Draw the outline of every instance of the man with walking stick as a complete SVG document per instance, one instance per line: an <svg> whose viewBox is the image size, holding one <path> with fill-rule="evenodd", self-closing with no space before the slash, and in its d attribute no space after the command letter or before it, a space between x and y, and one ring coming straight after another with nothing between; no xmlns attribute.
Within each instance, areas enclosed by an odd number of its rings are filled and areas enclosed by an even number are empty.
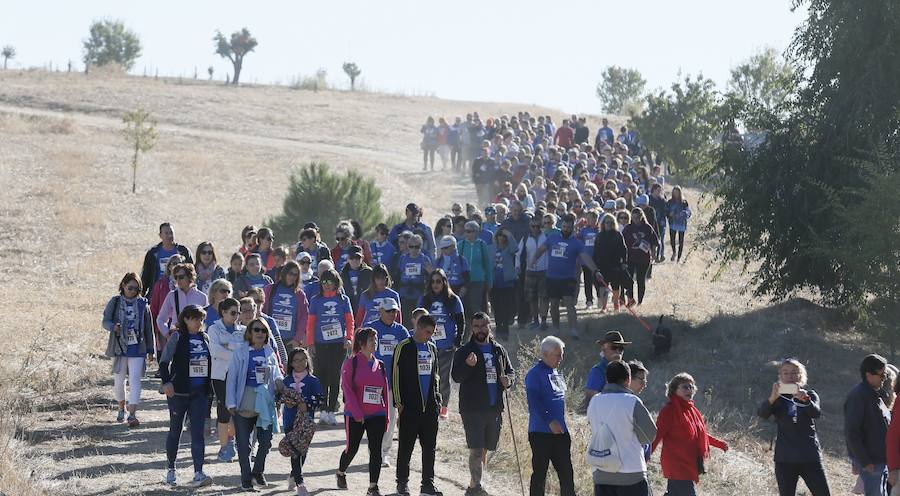
<svg viewBox="0 0 900 496"><path fill-rule="evenodd" d="M496 450L502 423L502 413L504 409L503 392L510 387L514 379L514 371L511 366L507 352L492 336L490 317L483 312L476 312L472 319L472 335L469 341L455 352L451 374L454 381L460 384L459 391L459 409L469 450L469 459L470 483L465 492L465 496L479 496L487 494L481 484L483 470L487 452Z"/></svg>
<svg viewBox="0 0 900 496"><path fill-rule="evenodd" d="M545 486L548 467L551 461L559 479L561 496L575 496L574 477L570 451L571 439L566 426L565 415L565 397L567 388L563 376L557 371L562 360L565 346L562 340L554 336L547 336L541 341L540 348L541 357L525 376L525 383L529 414L528 438L532 451L532 474L530 484L530 496L541 496L545 495Z"/></svg>

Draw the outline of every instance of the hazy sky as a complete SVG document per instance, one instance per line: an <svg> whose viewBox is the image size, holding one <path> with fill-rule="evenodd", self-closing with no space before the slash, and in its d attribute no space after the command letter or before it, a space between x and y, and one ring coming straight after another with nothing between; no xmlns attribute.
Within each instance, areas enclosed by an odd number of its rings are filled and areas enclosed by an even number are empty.
<svg viewBox="0 0 900 496"><path fill-rule="evenodd" d="M353 60L361 67L366 84L372 88L457 99L535 103L573 112L600 112L594 90L602 69L609 64L638 68L652 88L668 86L680 71L692 74L700 72L724 86L731 67L763 47L771 46L783 51L806 11L791 12L789 0L687 0L638 0L615 2L604 0L534 1L476 0L425 1L363 0L239 2L228 0L137 1L107 0L9 1L0 17L0 45L13 44L20 55L9 64L16 68L45 65L50 61L63 67L70 58L81 66L81 43L93 18L121 19L142 38L143 53L132 72L139 74L158 68L161 75L193 76L195 66L204 78L207 66L214 65L218 78L231 71L230 62L215 55L211 39L216 28L228 33L245 26L260 40L257 52L247 56L242 81L286 84L297 74L312 74L320 67L327 69L331 81L347 86L341 64Z"/></svg>

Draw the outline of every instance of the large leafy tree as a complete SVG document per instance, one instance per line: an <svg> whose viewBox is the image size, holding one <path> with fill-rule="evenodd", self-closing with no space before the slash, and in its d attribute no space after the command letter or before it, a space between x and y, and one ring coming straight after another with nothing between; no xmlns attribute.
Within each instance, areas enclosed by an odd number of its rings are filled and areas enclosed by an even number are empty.
<svg viewBox="0 0 900 496"><path fill-rule="evenodd" d="M718 136L720 132L721 109L720 96L716 91L714 82L701 74L694 77L687 76L680 82L673 83L669 91L661 90L646 97L643 113L632 118L630 124L639 134L643 143L653 150L676 171L692 174L707 170L709 165L713 161Z"/></svg>
<svg viewBox="0 0 900 496"><path fill-rule="evenodd" d="M222 57L228 59L233 65L234 74L230 84L238 85L243 65L244 57L249 53L255 50L258 44L256 38L251 35L248 29L245 27L238 31L232 33L229 38L219 31L217 31L213 39L216 44L216 53Z"/></svg>
<svg viewBox="0 0 900 496"><path fill-rule="evenodd" d="M752 56L731 70L731 77L728 84L728 91L743 102L755 102L767 110L772 111L786 102L794 88L795 75L792 67L781 57L775 49L770 47Z"/></svg>
<svg viewBox="0 0 900 496"><path fill-rule="evenodd" d="M753 275L755 293L779 299L801 289L816 289L827 304L862 306L870 295L887 294L885 281L896 281L898 270L898 196L895 189L885 193L881 184L897 184L900 142L900 43L900 10L894 0L795 0L794 7L807 5L808 17L796 32L787 54L800 78L784 115L770 110L758 102L734 106L724 122L751 118L765 131L761 145L752 147L723 147L717 166L723 172L714 188L720 201L707 229L719 234L718 255L722 261L741 261Z"/></svg>
<svg viewBox="0 0 900 496"><path fill-rule="evenodd" d="M601 102L604 111L609 113L620 114L629 107L639 103L642 97L646 83L638 70L616 66L607 66L601 74L601 82L597 84L596 93Z"/></svg>
<svg viewBox="0 0 900 496"><path fill-rule="evenodd" d="M88 38L83 41L84 62L87 68L91 66L103 66L109 64L118 64L128 71L132 68L136 60L141 55L142 49L139 37L136 33L126 28L122 21L102 20L93 22L90 27Z"/></svg>

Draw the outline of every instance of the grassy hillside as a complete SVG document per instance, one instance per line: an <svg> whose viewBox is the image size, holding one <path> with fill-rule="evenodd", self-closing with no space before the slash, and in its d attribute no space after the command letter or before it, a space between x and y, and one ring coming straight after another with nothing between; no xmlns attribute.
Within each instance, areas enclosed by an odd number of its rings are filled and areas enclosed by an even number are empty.
<svg viewBox="0 0 900 496"><path fill-rule="evenodd" d="M0 303L0 406L0 490L17 495L33 488L21 476L44 461L21 458L31 452L13 436L26 433L33 418L26 413L58 391L73 391L107 376L108 362L101 358L100 309L125 271L138 271L144 251L157 242L156 225L171 219L178 241L191 247L208 238L225 254L238 245L240 228L278 212L292 165L324 158L338 168L354 168L376 179L387 211L400 211L409 200L423 204L430 221L454 202L475 199L469 180L448 174L420 172L419 128L427 115L453 117L476 109L483 117L524 110L563 117L556 112L522 105L473 103L364 93L299 91L277 87L232 87L135 78L98 78L75 75L4 71L0 73L0 180L8 186L0 201ZM811 385L822 397L824 414L820 426L833 493L844 492L851 483L841 438L843 396L856 381L855 369L863 354L884 349L871 345L833 313L801 299L773 306L740 293L748 278L731 267L717 281L709 280L710 249L696 244L689 234L685 263L657 265L648 287L648 298L639 313L652 321L660 314L672 315L676 346L669 356L652 358L647 333L628 315L603 316L592 310L580 322L587 339L569 345L564 363L574 400L597 353L592 340L617 327L636 342L627 355L645 360L652 374L644 399L654 411L661 407L664 381L682 369L695 375L703 392L698 404L716 433L729 441L734 449L727 454L715 453L703 486L704 494L773 494L774 480L769 445L774 427L759 423L752 415L776 378L772 363L792 354L809 364ZM119 135L121 113L141 106L150 110L161 123L158 147L142 160L136 196L130 193L129 151ZM573 455L584 493L589 474L582 460L584 420L575 420L576 440ZM442 457L465 465L459 436L442 436ZM520 453L527 453L523 400L515 396L514 410ZM515 470L511 447L506 443L490 464L493 470ZM698 223L709 214L696 190L687 190L687 198L697 209ZM535 335L518 334L526 356ZM295 241L295 233L276 233L283 242ZM659 484L659 466L651 467ZM449 424L451 434L461 426Z"/></svg>

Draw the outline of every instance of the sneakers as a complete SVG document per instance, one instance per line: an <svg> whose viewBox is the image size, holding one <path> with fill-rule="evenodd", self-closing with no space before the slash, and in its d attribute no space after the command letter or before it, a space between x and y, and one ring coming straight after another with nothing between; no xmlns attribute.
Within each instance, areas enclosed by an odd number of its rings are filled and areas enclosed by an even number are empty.
<svg viewBox="0 0 900 496"><path fill-rule="evenodd" d="M165 480L166 485L175 486L177 485L176 478L176 472L174 468L169 468L171 469L167 469Z"/></svg>
<svg viewBox="0 0 900 496"><path fill-rule="evenodd" d="M296 494L299 496L309 496L309 493L307 489L304 484L301 484L296 487Z"/></svg>
<svg viewBox="0 0 900 496"><path fill-rule="evenodd" d="M323 411L320 415L319 424L322 425L329 425L334 426L338 425L338 421L337 421L335 413Z"/></svg>
<svg viewBox="0 0 900 496"><path fill-rule="evenodd" d="M387 468L391 467L390 459L388 455L384 455L382 456L382 460L381 467L383 468Z"/></svg>
<svg viewBox="0 0 900 496"><path fill-rule="evenodd" d="M133 428L138 427L140 424L139 420L134 415L130 415L127 419L127 423L128 427Z"/></svg>
<svg viewBox="0 0 900 496"><path fill-rule="evenodd" d="M443 493L437 489L432 485L428 486L422 486L420 489L420 496L443 496Z"/></svg>
<svg viewBox="0 0 900 496"><path fill-rule="evenodd" d="M593 307L594 306L594 302L591 300L585 302L585 309L589 309Z"/></svg>
<svg viewBox="0 0 900 496"><path fill-rule="evenodd" d="M396 492L397 496L410 496L410 491L409 491L407 483L398 483L397 486Z"/></svg>
<svg viewBox="0 0 900 496"><path fill-rule="evenodd" d="M485 490L481 484L473 488L467 488L465 492L465 496L487 496L489 493Z"/></svg>
<svg viewBox="0 0 900 496"><path fill-rule="evenodd" d="M241 491L244 492L258 492L259 490L255 488L252 483L242 483L241 486Z"/></svg>
<svg viewBox="0 0 900 496"><path fill-rule="evenodd" d="M228 463L232 462L233 457L230 453L227 445L220 449L217 455L217 459L221 462Z"/></svg>
<svg viewBox="0 0 900 496"><path fill-rule="evenodd" d="M336 476L337 485L338 489L347 489L348 487L346 478L346 474L342 474L338 472L335 474Z"/></svg>
<svg viewBox="0 0 900 496"><path fill-rule="evenodd" d="M448 407L444 406L442 406L440 410L440 418L445 420L449 418L449 412Z"/></svg>
<svg viewBox="0 0 900 496"><path fill-rule="evenodd" d="M267 481L265 477L262 473L253 473L252 476L253 482L257 485L263 487L267 487L268 485Z"/></svg>
<svg viewBox="0 0 900 496"><path fill-rule="evenodd" d="M377 486L373 486L375 487L369 487L367 491L366 496L381 496L381 495Z"/></svg>
<svg viewBox="0 0 900 496"><path fill-rule="evenodd" d="M190 483L191 488L197 488L207 486L212 484L213 482L212 478L202 472L196 472L194 477Z"/></svg>
<svg viewBox="0 0 900 496"><path fill-rule="evenodd" d="M296 483L292 475L288 475L287 482L288 482L287 487L288 491L295 489L296 485Z"/></svg>

